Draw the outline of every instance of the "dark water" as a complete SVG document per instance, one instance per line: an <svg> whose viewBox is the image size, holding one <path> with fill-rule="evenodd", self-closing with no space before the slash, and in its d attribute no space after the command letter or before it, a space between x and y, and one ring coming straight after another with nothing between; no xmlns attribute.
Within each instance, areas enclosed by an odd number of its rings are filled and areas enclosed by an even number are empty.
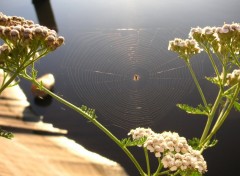
<svg viewBox="0 0 240 176"><path fill-rule="evenodd" d="M117 137L124 138L130 129L140 126L149 127L160 132L166 130L176 131L187 138L200 137L206 119L201 117L191 117L176 108L175 104L181 102L196 105L201 101L183 61L179 60L174 53L167 51L168 41L176 37L186 38L191 27L221 25L225 22L239 22L240 11L239 13L240 1L236 0L222 1L213 0L209 1L203 0L77 0L68 1L64 0L40 1L21 0L21 4L18 0L1 0L0 5L0 11L8 15L19 15L57 30L66 40L66 44L55 52L43 59L36 65L40 75L51 72L55 75L56 81L54 92L77 105L84 104L97 110L99 121L106 125ZM89 149L119 162L131 176L138 175L134 167L122 151L96 128L82 118L76 113L55 101L50 99L47 106L39 106L30 92L30 84L22 80L21 84L33 105L34 109L45 116L44 121L53 123L57 127L68 129L70 138L74 139ZM205 175L216 176L237 175L229 173L237 173L240 154L238 150L239 143L237 135L240 132L238 114L233 112L216 137L221 141L215 148L207 150L204 155L208 163L209 172ZM212 70L206 56L202 55L192 59L193 65L208 100L212 102L216 93L215 87L210 87L209 83L204 80L204 75L212 75ZM143 163L142 151L136 149L134 153Z"/></svg>

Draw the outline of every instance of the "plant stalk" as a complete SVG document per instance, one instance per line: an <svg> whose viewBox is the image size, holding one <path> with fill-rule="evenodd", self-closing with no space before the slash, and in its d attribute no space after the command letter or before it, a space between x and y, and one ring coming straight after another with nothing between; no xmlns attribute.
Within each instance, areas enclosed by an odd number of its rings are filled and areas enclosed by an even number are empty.
<svg viewBox="0 0 240 176"><path fill-rule="evenodd" d="M208 106L207 107L207 102L204 95L199 83L195 74L191 66L189 59L185 59L186 64L191 74L195 84L196 84L197 88L199 92L205 107L207 108Z"/></svg>
<svg viewBox="0 0 240 176"><path fill-rule="evenodd" d="M208 116L207 122L204 129L203 133L200 140L200 144L201 146L203 139L204 141L209 132L213 119L215 115L215 113L217 109L222 98L222 89L220 89L218 93L217 97L213 106L209 115Z"/></svg>
<svg viewBox="0 0 240 176"><path fill-rule="evenodd" d="M147 172L147 176L151 176L151 171L150 166L149 157L148 153L147 148L144 147L143 149L144 149L145 158L146 160Z"/></svg>
<svg viewBox="0 0 240 176"><path fill-rule="evenodd" d="M203 145L209 141L210 141L214 134L217 134L215 133L219 130L226 118L229 114L231 110L238 95L240 90L240 83L238 83L232 99L231 100L226 110L223 114L223 115L218 117L218 119L219 119L221 120L217 120L217 124L216 122L211 132L207 137L206 139L202 141L202 145Z"/></svg>
<svg viewBox="0 0 240 176"><path fill-rule="evenodd" d="M154 172L153 176L157 176L160 172L163 166L162 162L161 164L161 159L159 157L158 160L159 164L157 169L155 173Z"/></svg>
<svg viewBox="0 0 240 176"><path fill-rule="evenodd" d="M116 137L100 123L95 119L91 118L88 114L78 107L65 100L47 89L30 76L25 73L24 75L20 75L24 78L30 81L34 84L41 90L42 90L46 93L51 96L58 101L63 104L77 112L83 116L90 121L102 131L119 146L125 153L130 159L133 163L140 173L141 176L146 176L140 165L132 154L126 147L122 145L121 141L119 141L117 137Z"/></svg>

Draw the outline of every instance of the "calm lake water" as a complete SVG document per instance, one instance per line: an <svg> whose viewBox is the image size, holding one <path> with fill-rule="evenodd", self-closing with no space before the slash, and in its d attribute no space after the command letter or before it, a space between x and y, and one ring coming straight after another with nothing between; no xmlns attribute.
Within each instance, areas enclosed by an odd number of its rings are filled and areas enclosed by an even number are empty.
<svg viewBox="0 0 240 176"><path fill-rule="evenodd" d="M0 0L0 11L8 15L18 15L57 30L66 40L65 45L39 62L36 66L40 75L47 73L54 73L56 80L54 92L79 106L83 104L96 109L99 121L109 128L117 137L121 138L125 137L130 129L140 126L149 127L160 132L166 130L175 131L188 138L199 137L205 124L205 118L194 116L189 116L176 108L175 103L188 103L196 106L201 101L190 76L182 60L178 59L175 54L167 50L169 40L179 37L187 38L191 27L218 26L224 23L239 22L240 11L239 13L240 1L236 0L221 1L217 0L97 0L53 0L49 1L41 0ZM138 174L133 166L121 150L97 129L76 113L55 101L50 99L45 106L36 101L30 92L30 84L22 80L21 85L37 113L44 115L44 121L53 123L56 127L69 129L68 137L72 138L90 150L94 151L120 163L131 176L137 176ZM237 175L240 153L238 147L240 143L238 139L240 120L238 113L233 112L221 130L216 137L220 141L216 147L205 152L204 155L208 163L209 172L205 175L216 176ZM192 59L192 63L209 102L213 102L216 91L203 77L212 75L212 69L205 54ZM134 152L140 160L144 162L141 150L136 149Z"/></svg>

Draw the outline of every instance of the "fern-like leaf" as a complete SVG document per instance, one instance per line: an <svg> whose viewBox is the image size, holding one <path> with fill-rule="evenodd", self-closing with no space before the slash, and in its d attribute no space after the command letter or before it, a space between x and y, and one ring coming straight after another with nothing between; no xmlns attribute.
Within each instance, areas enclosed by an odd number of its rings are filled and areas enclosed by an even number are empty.
<svg viewBox="0 0 240 176"><path fill-rule="evenodd" d="M218 142L218 140L217 139L213 139L207 146L207 148L210 148L215 146Z"/></svg>
<svg viewBox="0 0 240 176"><path fill-rule="evenodd" d="M217 77L205 77L206 79L207 80L214 84L221 86L219 85L221 85Z"/></svg>
<svg viewBox="0 0 240 176"><path fill-rule="evenodd" d="M197 150L201 149L199 148L200 140L199 138L192 138L194 139L190 139L189 138L188 143L193 149Z"/></svg>
<svg viewBox="0 0 240 176"><path fill-rule="evenodd" d="M235 110L240 112L240 103L236 101L234 103L234 108Z"/></svg>
<svg viewBox="0 0 240 176"><path fill-rule="evenodd" d="M177 104L177 108L178 107L183 110L190 114L195 114L204 115L208 115L209 113L210 105L207 107L201 106L203 105L198 105L196 108L188 105L186 104Z"/></svg>
<svg viewBox="0 0 240 176"><path fill-rule="evenodd" d="M97 115L95 113L95 109L88 108L87 106L83 105L82 105L80 109L86 113L87 115L91 116L92 119L96 119L97 117Z"/></svg>
<svg viewBox="0 0 240 176"><path fill-rule="evenodd" d="M0 128L0 136L8 139L12 139L14 136L12 133L7 131Z"/></svg>
<svg viewBox="0 0 240 176"><path fill-rule="evenodd" d="M181 171L180 174L182 176L204 176L202 174L197 171L193 170L188 170L184 171Z"/></svg>
<svg viewBox="0 0 240 176"><path fill-rule="evenodd" d="M126 147L137 146L142 146L146 140L148 138L146 137L141 137L143 138L133 140L129 137L130 138L125 138L121 140L122 145Z"/></svg>

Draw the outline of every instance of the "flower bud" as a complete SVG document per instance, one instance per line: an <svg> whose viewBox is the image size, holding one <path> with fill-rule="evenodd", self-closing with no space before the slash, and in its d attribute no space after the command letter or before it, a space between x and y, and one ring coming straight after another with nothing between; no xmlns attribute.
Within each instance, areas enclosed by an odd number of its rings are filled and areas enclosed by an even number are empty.
<svg viewBox="0 0 240 176"><path fill-rule="evenodd" d="M234 23L230 25L230 29L233 31L237 31L240 32L240 25L236 23Z"/></svg>
<svg viewBox="0 0 240 176"><path fill-rule="evenodd" d="M29 40L27 39L32 39L32 30L29 28L25 28L23 31L23 38Z"/></svg>
<svg viewBox="0 0 240 176"><path fill-rule="evenodd" d="M2 44L4 45L0 46L0 64L3 64L4 63L6 58L8 55L10 51L10 49L7 44Z"/></svg>
<svg viewBox="0 0 240 176"><path fill-rule="evenodd" d="M190 38L194 39L199 42L200 40L201 42L202 31L203 30L199 27L195 28L191 28L189 35Z"/></svg>
<svg viewBox="0 0 240 176"><path fill-rule="evenodd" d="M0 39L4 34L3 32L5 28L4 26L0 26Z"/></svg>
<svg viewBox="0 0 240 176"><path fill-rule="evenodd" d="M0 15L0 25L6 25L7 21L8 21L8 17L7 16L2 14L1 12Z"/></svg>
<svg viewBox="0 0 240 176"><path fill-rule="evenodd" d="M207 26L208 27L203 28L203 33L206 35L210 35L214 33L213 29L211 27Z"/></svg>
<svg viewBox="0 0 240 176"><path fill-rule="evenodd" d="M42 34L43 31L41 27L36 27L34 30L35 33L38 34Z"/></svg>
<svg viewBox="0 0 240 176"><path fill-rule="evenodd" d="M14 29L20 32L24 31L23 30L23 27L19 25L15 26L13 26L12 29Z"/></svg>
<svg viewBox="0 0 240 176"><path fill-rule="evenodd" d="M50 43L53 43L54 42L56 38L52 35L51 35L47 36L47 38L45 40Z"/></svg>
<svg viewBox="0 0 240 176"><path fill-rule="evenodd" d="M57 34L55 30L50 30L49 32L48 30L48 35L53 35L51 36L57 37Z"/></svg>
<svg viewBox="0 0 240 176"><path fill-rule="evenodd" d="M5 27L3 31L3 33L7 38L10 34L11 28L9 27Z"/></svg>
<svg viewBox="0 0 240 176"><path fill-rule="evenodd" d="M20 38L19 33L19 31L15 29L12 29L10 32L10 37L15 41L19 39Z"/></svg>
<svg viewBox="0 0 240 176"><path fill-rule="evenodd" d="M65 40L64 37L60 36L59 36L57 40L57 41L59 45L59 46L63 44Z"/></svg>

